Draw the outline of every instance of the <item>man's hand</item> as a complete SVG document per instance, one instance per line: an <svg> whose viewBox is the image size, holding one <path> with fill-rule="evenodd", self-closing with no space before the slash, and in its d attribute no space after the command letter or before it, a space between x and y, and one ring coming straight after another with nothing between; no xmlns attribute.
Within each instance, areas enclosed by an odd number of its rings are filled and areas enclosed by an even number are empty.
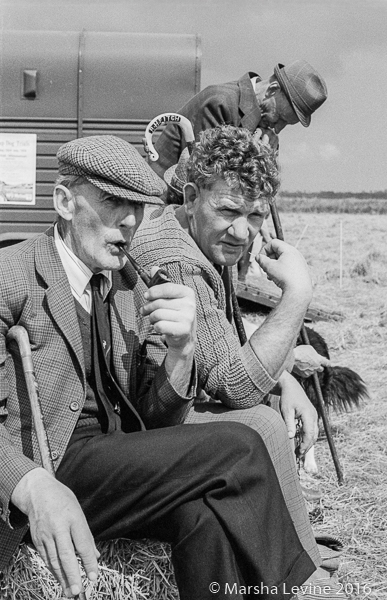
<svg viewBox="0 0 387 600"><path fill-rule="evenodd" d="M302 423L302 436L298 454L302 456L311 448L316 441L318 436L318 419L317 412L300 385L291 374L284 372L281 376L278 382L281 388L281 399L280 404L281 412L288 430L289 439L294 439L296 432L296 419L300 419Z"/></svg>
<svg viewBox="0 0 387 600"><path fill-rule="evenodd" d="M310 345L299 345L294 348L294 358L295 360L293 370L296 375L306 378L312 375L316 372L322 372L326 366L331 364L329 359L317 353L315 349Z"/></svg>
<svg viewBox="0 0 387 600"><path fill-rule="evenodd" d="M80 571L76 553L80 556L88 578L92 581L96 581L98 570L97 558L100 557L83 512L75 496L71 490L53 478L48 472L41 468L37 468L28 472L18 483L14 490L11 500L29 519L32 541L48 567L60 583L67 597L72 597L80 593L83 589Z"/></svg>
<svg viewBox="0 0 387 600"><path fill-rule="evenodd" d="M261 252L257 255L256 259L259 265L273 282L284 291L292 291L303 296L309 304L312 297L312 283L307 264L303 256L297 249L283 241L277 239L273 239L262 248Z"/></svg>
<svg viewBox="0 0 387 600"><path fill-rule="evenodd" d="M165 364L166 371L171 384L180 395L186 396L190 389L196 339L196 304L194 292L191 288L180 284L170 283L163 284L154 286L148 289L144 296L147 302L141 309L142 315L148 315L155 331L163 336L168 348ZM155 272L152 267L151 275Z"/></svg>
<svg viewBox="0 0 387 600"><path fill-rule="evenodd" d="M148 316L156 332L163 335L169 349L184 352L187 348L191 348L195 345L196 335L196 305L194 291L190 288L181 284L169 283L154 286L148 289L144 296L146 303L141 309L141 313ZM157 268L153 267L151 273L153 275Z"/></svg>
<svg viewBox="0 0 387 600"><path fill-rule="evenodd" d="M254 132L253 136L253 140L259 140L264 144L270 147L275 151L278 151L279 143L279 139L277 134L273 130L268 128L258 127Z"/></svg>

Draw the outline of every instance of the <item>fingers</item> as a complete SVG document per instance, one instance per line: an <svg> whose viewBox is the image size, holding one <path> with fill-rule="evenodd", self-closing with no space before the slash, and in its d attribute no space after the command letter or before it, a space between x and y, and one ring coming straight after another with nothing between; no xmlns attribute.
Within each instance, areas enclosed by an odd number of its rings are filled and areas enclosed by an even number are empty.
<svg viewBox="0 0 387 600"><path fill-rule="evenodd" d="M318 436L318 419L317 412L311 404L308 411L304 411L301 416L302 426L302 430L301 443L299 447L299 455L302 456L316 443Z"/></svg>
<svg viewBox="0 0 387 600"><path fill-rule="evenodd" d="M317 353L315 349L310 345L298 345L294 350L295 362L294 369L297 375L305 378L310 376L317 372L322 372L326 366L330 366L330 360L323 356Z"/></svg>
<svg viewBox="0 0 387 600"><path fill-rule="evenodd" d="M94 541L85 519L83 524L77 523L70 529L63 529L58 531L53 535L40 540L36 537L36 532L31 531L32 539L37 550L40 554L50 571L56 578L62 587L66 597L72 597L77 595L84 590L78 560L76 554L78 554L82 562L86 574L90 581L95 582L98 576L98 561L99 553L95 545Z"/></svg>
<svg viewBox="0 0 387 600"><path fill-rule="evenodd" d="M45 562L48 568L60 584L66 597L72 597L80 593L83 589L81 575L79 565L74 550L70 535L64 531L59 533L54 537L46 539L39 543L32 534L32 538L35 546Z"/></svg>
<svg viewBox="0 0 387 600"><path fill-rule="evenodd" d="M318 426L317 428L313 425L309 424L307 425L303 422L302 434L301 441L298 452L300 456L304 456L309 449L316 443L318 435Z"/></svg>
<svg viewBox="0 0 387 600"><path fill-rule="evenodd" d="M165 283L149 288L144 294L144 298L149 302L160 299L170 299L179 298L190 297L194 299L194 293L192 289L188 287L183 285L170 282L171 283ZM155 272L157 272L157 268Z"/></svg>
<svg viewBox="0 0 387 600"><path fill-rule="evenodd" d="M32 541L50 570L57 579L62 587L67 598L80 593L83 589L77 554L79 554L87 575L92 581L96 581L98 570L98 553L84 514L73 492L42 469L38 468L29 472L21 479L16 487L12 496L14 502L28 517L30 525Z"/></svg>
<svg viewBox="0 0 387 600"><path fill-rule="evenodd" d="M305 303L309 303L312 297L312 284L308 267L306 261L299 251L285 242L277 239L273 239L264 246L261 252L256 259L260 266L274 283L284 291L293 292L303 298Z"/></svg>
<svg viewBox="0 0 387 600"><path fill-rule="evenodd" d="M97 580L98 574L98 564L97 560L100 555L95 545L94 540L86 521L85 519L84 527L80 528L81 527L72 528L71 531L72 539L75 549L81 560L86 574L89 580L93 582Z"/></svg>
<svg viewBox="0 0 387 600"><path fill-rule="evenodd" d="M168 348L181 349L188 344L189 346L194 342L196 331L196 305L194 292L191 288L178 284L170 283L166 283L151 288L143 295L147 301L145 305L141 308L141 314L148 317L156 333L166 336L165 340Z"/></svg>
<svg viewBox="0 0 387 600"><path fill-rule="evenodd" d="M294 439L294 438L296 434L296 422L294 409L290 411L283 414L284 421L287 428L288 434L289 439Z"/></svg>
<svg viewBox="0 0 387 600"><path fill-rule="evenodd" d="M321 367L331 366L331 362L329 358L323 357L320 354L320 361ZM323 370L323 369L324 368L320 369Z"/></svg>

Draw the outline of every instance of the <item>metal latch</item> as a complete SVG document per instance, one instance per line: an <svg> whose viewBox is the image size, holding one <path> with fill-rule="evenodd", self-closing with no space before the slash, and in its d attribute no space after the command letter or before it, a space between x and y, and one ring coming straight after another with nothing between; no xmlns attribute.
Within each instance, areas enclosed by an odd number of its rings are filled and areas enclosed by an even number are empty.
<svg viewBox="0 0 387 600"><path fill-rule="evenodd" d="M37 75L38 71L34 69L25 69L23 72L23 97L27 99L35 99L37 96Z"/></svg>

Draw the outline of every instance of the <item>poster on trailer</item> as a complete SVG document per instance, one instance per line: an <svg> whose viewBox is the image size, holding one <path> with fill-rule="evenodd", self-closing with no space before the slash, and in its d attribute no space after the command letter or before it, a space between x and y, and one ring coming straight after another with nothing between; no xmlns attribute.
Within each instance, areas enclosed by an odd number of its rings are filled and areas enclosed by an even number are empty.
<svg viewBox="0 0 387 600"><path fill-rule="evenodd" d="M37 134L24 134L0 133L0 205L35 205L36 170Z"/></svg>

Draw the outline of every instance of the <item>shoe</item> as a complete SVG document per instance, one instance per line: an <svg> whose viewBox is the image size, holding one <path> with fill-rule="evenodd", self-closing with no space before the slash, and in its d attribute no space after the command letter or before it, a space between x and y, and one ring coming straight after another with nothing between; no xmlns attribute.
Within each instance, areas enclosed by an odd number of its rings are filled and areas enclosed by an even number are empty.
<svg viewBox="0 0 387 600"><path fill-rule="evenodd" d="M322 561L321 568L331 573L337 571L339 567L340 559L344 546L343 540L333 536L324 534L315 534L315 538Z"/></svg>

